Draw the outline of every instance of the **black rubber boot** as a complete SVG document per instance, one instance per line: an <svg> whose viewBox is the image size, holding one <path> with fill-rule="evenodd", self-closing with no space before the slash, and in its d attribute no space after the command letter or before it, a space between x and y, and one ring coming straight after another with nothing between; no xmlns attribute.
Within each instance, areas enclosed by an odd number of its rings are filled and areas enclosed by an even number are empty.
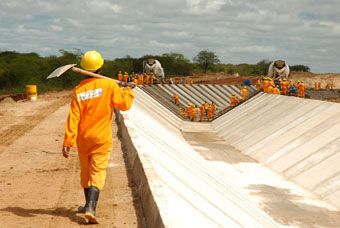
<svg viewBox="0 0 340 228"><path fill-rule="evenodd" d="M85 213L85 209L88 203L88 198L87 200L88 192L89 188L84 188L85 202L86 202L84 206L79 206L78 209L78 213Z"/></svg>
<svg viewBox="0 0 340 228"><path fill-rule="evenodd" d="M88 223L93 224L98 224L99 222L96 216L96 208L100 192L98 188L94 186L90 186L89 190L88 191L88 198L87 204L85 208L85 216L88 220Z"/></svg>

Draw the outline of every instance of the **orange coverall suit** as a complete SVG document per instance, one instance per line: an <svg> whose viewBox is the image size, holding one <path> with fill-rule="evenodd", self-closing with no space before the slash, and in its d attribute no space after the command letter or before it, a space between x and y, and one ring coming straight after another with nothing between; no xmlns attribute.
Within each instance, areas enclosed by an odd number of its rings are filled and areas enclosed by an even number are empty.
<svg viewBox="0 0 340 228"><path fill-rule="evenodd" d="M143 85L144 84L143 79L143 75L138 75L138 83L139 85Z"/></svg>
<svg viewBox="0 0 340 228"><path fill-rule="evenodd" d="M263 92L267 92L269 85L270 87L270 83L266 78L263 82Z"/></svg>
<svg viewBox="0 0 340 228"><path fill-rule="evenodd" d="M150 84L153 85L154 81L154 77L153 73L150 77Z"/></svg>
<svg viewBox="0 0 340 228"><path fill-rule="evenodd" d="M243 101L247 99L247 89L243 89L240 91L242 95L242 99Z"/></svg>
<svg viewBox="0 0 340 228"><path fill-rule="evenodd" d="M215 108L216 108L215 103L212 103L211 106L214 114Z"/></svg>
<svg viewBox="0 0 340 228"><path fill-rule="evenodd" d="M236 95L232 95L230 99L230 106L233 107L237 104L238 104L238 101Z"/></svg>
<svg viewBox="0 0 340 228"><path fill-rule="evenodd" d="M305 91L306 85L303 83L301 83L300 86L300 97L305 97Z"/></svg>
<svg viewBox="0 0 340 228"><path fill-rule="evenodd" d="M126 84L128 81L129 75L128 74L124 74L123 79Z"/></svg>
<svg viewBox="0 0 340 228"><path fill-rule="evenodd" d="M273 86L269 86L268 90L267 88L267 93L269 94L273 94L274 90L274 87Z"/></svg>
<svg viewBox="0 0 340 228"><path fill-rule="evenodd" d="M257 91L261 91L260 90L261 83L259 79L257 81Z"/></svg>
<svg viewBox="0 0 340 228"><path fill-rule="evenodd" d="M298 93L297 91L297 96L300 96L300 91L301 87L300 89L300 83L299 82L295 84L295 88L296 86Z"/></svg>
<svg viewBox="0 0 340 228"><path fill-rule="evenodd" d="M205 108L203 104L200 106L200 115L201 113L200 117L201 121L203 119L205 112Z"/></svg>
<svg viewBox="0 0 340 228"><path fill-rule="evenodd" d="M209 106L207 110L207 118L208 120L213 118L213 111L211 106Z"/></svg>
<svg viewBox="0 0 340 228"><path fill-rule="evenodd" d="M113 108L117 108L123 111L130 109L134 98L134 93L130 88L120 89L117 83L111 80L91 78L83 80L74 90L73 97L70 108L70 112L67 121L63 146L68 147L78 147L78 153L81 169L81 187L88 188L95 185L100 191L103 187L105 182L106 174L105 170L109 159L110 151L113 147L112 140L112 134L111 125Z"/></svg>
<svg viewBox="0 0 340 228"><path fill-rule="evenodd" d="M277 94L280 95L280 91L278 87L277 87L273 89L273 94Z"/></svg>
<svg viewBox="0 0 340 228"><path fill-rule="evenodd" d="M118 75L118 80L121 81L123 80L123 76L120 72Z"/></svg>
<svg viewBox="0 0 340 228"><path fill-rule="evenodd" d="M145 84L148 85L149 83L150 76L148 75L146 75L145 78Z"/></svg>
<svg viewBox="0 0 340 228"><path fill-rule="evenodd" d="M186 107L187 115L186 116L190 118L192 114L192 109L191 105L189 105Z"/></svg>
<svg viewBox="0 0 340 228"><path fill-rule="evenodd" d="M176 105L179 105L179 97L175 95L175 96L172 97L172 99Z"/></svg>
<svg viewBox="0 0 340 228"><path fill-rule="evenodd" d="M191 118L194 119L194 117L197 112L197 108L192 108L192 111Z"/></svg>

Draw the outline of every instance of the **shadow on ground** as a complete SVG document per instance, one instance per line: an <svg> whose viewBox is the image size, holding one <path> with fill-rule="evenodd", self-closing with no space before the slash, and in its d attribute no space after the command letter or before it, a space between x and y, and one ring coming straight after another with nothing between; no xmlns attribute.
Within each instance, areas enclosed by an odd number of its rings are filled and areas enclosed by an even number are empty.
<svg viewBox="0 0 340 228"><path fill-rule="evenodd" d="M329 228L340 228L340 211L333 211L323 207L321 207L303 202L303 197L291 193L290 189L279 188L267 185L249 185L248 189L255 191L250 194L263 198L263 207L266 212L277 222L283 225L293 225L304 228L314 228L318 227Z"/></svg>
<svg viewBox="0 0 340 228"><path fill-rule="evenodd" d="M86 224L86 220L82 217L78 216L76 211L75 211L62 207L51 209L28 209L20 207L6 207L8 208L4 208L0 209L0 211L2 211L9 212L21 217L33 217L39 215L47 215L64 217L70 219L70 221L80 224Z"/></svg>

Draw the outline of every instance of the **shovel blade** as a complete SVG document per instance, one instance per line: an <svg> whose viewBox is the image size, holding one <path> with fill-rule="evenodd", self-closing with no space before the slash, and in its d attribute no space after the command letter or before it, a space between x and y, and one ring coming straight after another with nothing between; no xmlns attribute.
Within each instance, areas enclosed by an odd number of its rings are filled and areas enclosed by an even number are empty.
<svg viewBox="0 0 340 228"><path fill-rule="evenodd" d="M58 68L53 71L47 78L48 79L61 76L64 73L73 67L77 65L75 64L68 64L70 65L65 65Z"/></svg>

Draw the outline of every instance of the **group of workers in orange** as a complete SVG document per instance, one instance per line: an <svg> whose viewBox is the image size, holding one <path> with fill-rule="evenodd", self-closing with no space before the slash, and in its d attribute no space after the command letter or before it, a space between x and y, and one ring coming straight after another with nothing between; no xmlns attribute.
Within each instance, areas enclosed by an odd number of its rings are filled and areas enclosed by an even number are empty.
<svg viewBox="0 0 340 228"><path fill-rule="evenodd" d="M264 77L263 79L262 88L263 92L270 94L286 95L302 97L305 97L305 93L306 87L304 81L298 80L295 84L291 78L289 81L285 78L281 81L281 79L274 81L272 78L268 77ZM257 90L260 91L261 89L261 83L260 79L257 79Z"/></svg>
<svg viewBox="0 0 340 228"><path fill-rule="evenodd" d="M314 85L315 90L321 90L322 88L322 83L320 81L316 81L315 80ZM332 89L334 89L334 85L332 81L331 83L327 83L325 88L328 89L334 90Z"/></svg>
<svg viewBox="0 0 340 228"><path fill-rule="evenodd" d="M185 110L182 108L180 108L180 114L184 119L188 118L190 120L195 121L199 119L200 121L204 120L205 115L207 120L211 120L214 116L214 114L216 107L215 102L214 104L213 100L211 104L206 103L208 102L203 102L199 108L196 105L188 103L186 109L186 113ZM200 115L200 116L197 115L201 114ZM200 114L199 112L200 110Z"/></svg>
<svg viewBox="0 0 340 228"><path fill-rule="evenodd" d="M146 73L142 74L143 73L136 74L132 73L129 75L126 71L123 75L121 71L119 71L118 76L118 80L126 83L129 82L133 82L137 85L153 85L155 77L153 73L149 74Z"/></svg>
<svg viewBox="0 0 340 228"><path fill-rule="evenodd" d="M262 88L264 92L268 93L277 94L288 95L292 96L305 97L306 84L305 84L303 80L298 80L295 84L291 78L289 81L285 78L284 77L282 81L279 79L275 81L272 78L266 77L263 78L263 83ZM322 88L322 83L319 81L315 81L314 84L314 89L317 90L321 90ZM334 84L332 83L327 83L326 88L326 89L330 89L333 90L334 88ZM261 83L260 79L257 79L257 90L260 91L261 89Z"/></svg>

